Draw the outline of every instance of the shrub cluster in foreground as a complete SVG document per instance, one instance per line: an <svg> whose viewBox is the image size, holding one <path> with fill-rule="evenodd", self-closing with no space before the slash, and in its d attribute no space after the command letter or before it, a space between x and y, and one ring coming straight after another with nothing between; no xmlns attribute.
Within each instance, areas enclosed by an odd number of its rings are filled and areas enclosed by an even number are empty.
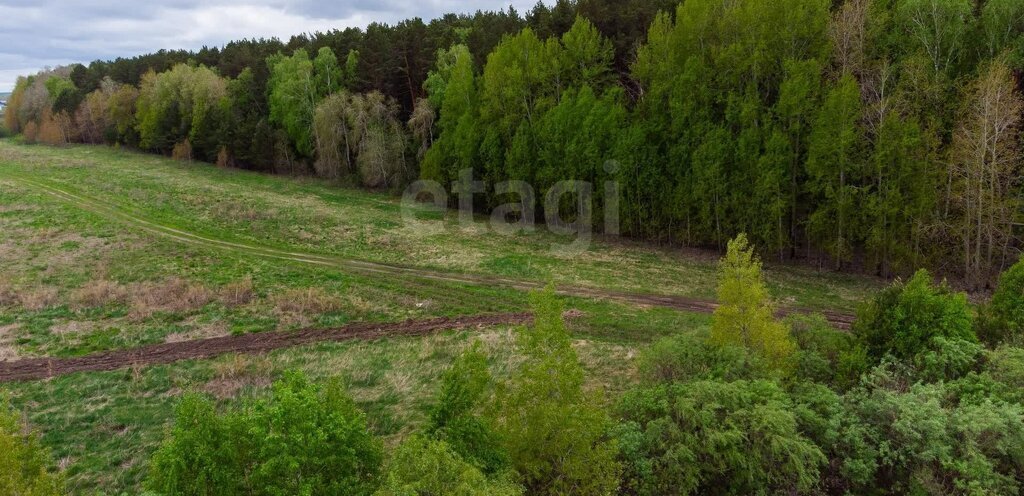
<svg viewBox="0 0 1024 496"><path fill-rule="evenodd" d="M1024 355L1018 307L1008 303L1020 299L1023 261L1009 271L991 302L978 308L923 271L884 290L861 308L852 333L836 331L819 315L777 320L753 251L743 236L733 241L721 266L720 303L710 331L679 334L651 345L638 360L639 382L621 397L610 400L584 385L584 373L562 320L561 306L551 290L533 295L534 325L519 330L517 346L524 359L505 380L490 375L487 357L474 345L447 370L425 424L395 447L384 449L338 381L317 385L296 372L284 375L268 395L221 411L203 396L186 396L178 406L176 422L150 463L146 489L158 495L248 494L504 495L623 494L1018 494L1024 477ZM0 445L18 448L0 450L23 475L3 483L54 489L56 482L42 468L38 441L22 432L12 416L0 423Z"/></svg>

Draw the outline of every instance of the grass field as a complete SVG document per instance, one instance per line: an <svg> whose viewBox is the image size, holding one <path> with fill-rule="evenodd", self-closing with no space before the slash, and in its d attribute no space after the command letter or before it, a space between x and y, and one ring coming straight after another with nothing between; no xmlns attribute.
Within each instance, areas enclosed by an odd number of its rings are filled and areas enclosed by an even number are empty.
<svg viewBox="0 0 1024 496"><path fill-rule="evenodd" d="M483 228L460 229L451 216L424 214L443 231L428 235L403 228L398 200L388 195L344 189L316 180L278 177L185 163L104 147L47 148L0 141L0 360L45 356L76 356L107 350L233 334L334 326L355 321L385 322L414 318L525 310L527 293L507 287L416 277L415 270L711 299L715 288L715 257L625 243L595 243L587 253L571 258L551 253L548 246L559 239L541 232L513 237L496 236ZM282 350L260 356L232 356L109 372L76 374L44 381L0 385L44 437L68 475L73 494L135 492L147 460L170 418L176 398L185 390L205 391L226 402L260 392L286 368L300 368L314 377L342 376L370 418L374 430L393 442L420 423L440 373L460 350L477 339L485 344L497 376L517 362L511 327L498 327L415 338L324 344ZM566 306L581 311L571 324L576 346L590 373L590 385L617 392L632 383L634 355L652 340L674 333L695 331L707 326L709 316L591 299L566 298ZM774 296L784 304L846 311L879 285L879 281L794 267L769 267L767 274ZM230 243L342 260L392 264L412 268L412 276L354 271L265 256L251 249L233 249ZM56 196L48 187L106 206L92 209ZM190 244L168 234L174 230L220 243ZM161 226L158 233L142 223Z"/></svg>

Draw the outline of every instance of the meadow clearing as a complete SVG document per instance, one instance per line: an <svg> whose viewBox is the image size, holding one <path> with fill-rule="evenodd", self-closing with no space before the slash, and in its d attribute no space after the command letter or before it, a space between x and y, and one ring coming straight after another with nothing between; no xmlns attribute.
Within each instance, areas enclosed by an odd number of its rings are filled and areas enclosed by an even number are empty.
<svg viewBox="0 0 1024 496"><path fill-rule="evenodd" d="M499 237L484 227L461 229L451 216L424 210L419 219L446 227L430 236L403 228L398 197L342 187L320 180L263 175L96 146L42 147L1 140L0 151L0 361L39 357L75 357L103 351L221 336L335 327L354 322L382 322L527 310L527 292L489 280L561 285L610 291L711 299L716 287L716 256L604 239L576 258L561 257L548 249L558 238L544 232ZM512 326L504 325L380 340L314 344L256 355L237 355L104 372L79 373L45 380L5 383L0 388L37 428L66 473L72 494L135 492L139 487L147 461L172 417L175 400L185 391L203 391L226 403L262 393L285 369L301 369L314 378L341 377L376 432L393 444L417 426L447 364L471 343L482 342L498 378L517 364ZM590 387L606 389L609 398L633 384L636 352L662 336L704 330L711 316L607 299L567 296L574 345L585 366ZM883 283L877 280L790 266L767 266L766 276L774 298L783 305L847 312ZM361 264L385 264L405 272L360 270ZM463 275L477 282L439 278L433 274ZM273 254L294 253L293 261Z"/></svg>

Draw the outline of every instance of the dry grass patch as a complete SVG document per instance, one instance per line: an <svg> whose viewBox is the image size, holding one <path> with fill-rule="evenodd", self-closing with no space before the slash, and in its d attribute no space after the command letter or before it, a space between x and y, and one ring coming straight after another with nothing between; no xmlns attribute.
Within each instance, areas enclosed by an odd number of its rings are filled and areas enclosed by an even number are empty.
<svg viewBox="0 0 1024 496"><path fill-rule="evenodd" d="M343 307L343 301L335 295L330 294L320 288L313 287L300 289L289 289L272 297L272 302L277 312L284 315L301 315L320 314L338 311Z"/></svg>
<svg viewBox="0 0 1024 496"><path fill-rule="evenodd" d="M211 209L211 213L215 218L246 222L252 222L269 220L277 216L279 212L275 209L265 209L259 208L253 205L232 201L223 201L218 203Z"/></svg>
<svg viewBox="0 0 1024 496"><path fill-rule="evenodd" d="M199 320L194 317L187 322L191 329L184 332L171 333L165 336L164 342L169 343L183 342L227 336L231 334L228 324L226 322L219 320L213 322L201 323L195 322Z"/></svg>
<svg viewBox="0 0 1024 496"><path fill-rule="evenodd" d="M243 280L231 283L222 287L218 292L218 300L225 305L229 307L235 307L245 305L251 302L255 297L255 293L252 280L248 277Z"/></svg>
<svg viewBox="0 0 1024 496"><path fill-rule="evenodd" d="M45 287L19 293L17 297L22 307L28 310L35 311L46 309L57 305L58 301L58 289L51 287Z"/></svg>
<svg viewBox="0 0 1024 496"><path fill-rule="evenodd" d="M158 312L175 313L182 313L196 311L213 301L215 294L206 287L175 277L173 277L163 282L157 283L141 283L133 285L131 293L132 316L136 318L146 318Z"/></svg>
<svg viewBox="0 0 1024 496"><path fill-rule="evenodd" d="M262 355L255 356L236 354L214 362L211 367L216 377L207 382L201 387L202 391L221 399L228 399L237 397L240 391L248 387L260 389L271 386L274 367L273 363L266 357Z"/></svg>
<svg viewBox="0 0 1024 496"><path fill-rule="evenodd" d="M89 308L100 307L111 304L128 304L129 296L128 288L116 282L104 279L91 280L73 292L71 298L72 303L75 308Z"/></svg>
<svg viewBox="0 0 1024 496"><path fill-rule="evenodd" d="M8 307L17 305L20 301L17 293L9 283L4 282L0 282L0 307Z"/></svg>
<svg viewBox="0 0 1024 496"><path fill-rule="evenodd" d="M16 323L3 326L0 326L0 361L4 361L15 360L20 358L15 342L15 335L20 326Z"/></svg>

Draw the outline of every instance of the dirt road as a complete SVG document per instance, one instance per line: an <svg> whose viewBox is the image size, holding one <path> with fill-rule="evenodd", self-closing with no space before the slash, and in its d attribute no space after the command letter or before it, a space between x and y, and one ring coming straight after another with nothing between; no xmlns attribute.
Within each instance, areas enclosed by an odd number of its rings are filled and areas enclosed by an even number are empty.
<svg viewBox="0 0 1024 496"><path fill-rule="evenodd" d="M172 363L180 360L209 358L228 353L258 353L295 346L327 341L366 340L402 336L419 336L442 331L496 326L525 324L533 320L530 313L510 313L449 318L438 318L387 324L357 323L333 329L258 333L152 345L132 349L118 350L71 358L34 358L0 363L0 382L46 379L52 377L79 372L116 370L129 367Z"/></svg>
<svg viewBox="0 0 1024 496"><path fill-rule="evenodd" d="M72 192L32 179L8 173L9 178L46 192L61 200L109 219L127 224L152 234L169 238L183 243L273 259L334 268L341 270L367 274L379 274L478 286L503 287L528 291L542 288L545 283L481 275L448 273L433 270L291 251L270 247L224 240L203 236L150 221L122 207ZM611 300L630 304L669 308L699 313L712 313L718 304L713 301L679 296L633 293L588 287L557 286L556 293L567 296ZM834 327L845 330L849 329L853 320L853 315L836 312L823 311L825 316ZM809 313L813 310L798 308L785 308L780 310L780 315L795 313Z"/></svg>

